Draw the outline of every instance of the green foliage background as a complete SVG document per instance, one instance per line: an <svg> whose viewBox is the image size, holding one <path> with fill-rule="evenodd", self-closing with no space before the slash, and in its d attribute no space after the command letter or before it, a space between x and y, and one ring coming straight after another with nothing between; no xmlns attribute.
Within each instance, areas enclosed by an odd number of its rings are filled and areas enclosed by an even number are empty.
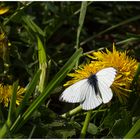
<svg viewBox="0 0 140 140"><path fill-rule="evenodd" d="M140 29L139 25L140 19L140 2L66 2L1 2L1 5L10 6L10 11L0 17L1 31L6 33L5 43L10 42L11 46L7 46L5 57L0 58L0 81L6 84L11 84L14 82L13 96L9 108L4 108L2 103L0 109L0 137L3 138L79 138L80 136L87 112L80 111L72 115L60 116L64 113L67 112L77 106L77 105L59 102L59 97L64 89L62 85L69 79L65 75L79 64L85 63L89 61L84 55L84 54L104 48L112 49L112 43L115 42L117 50L129 50L129 55L130 55L140 61ZM115 101L111 106L107 107L102 106L91 112L90 122L87 128L85 138L140 138L140 124L139 120L140 110L140 98L138 92L134 91L130 96L126 104L121 104L119 101ZM19 107L15 106L16 92L18 84L27 88L23 101ZM35 89L39 86L38 93ZM138 69L137 79L140 70Z"/></svg>

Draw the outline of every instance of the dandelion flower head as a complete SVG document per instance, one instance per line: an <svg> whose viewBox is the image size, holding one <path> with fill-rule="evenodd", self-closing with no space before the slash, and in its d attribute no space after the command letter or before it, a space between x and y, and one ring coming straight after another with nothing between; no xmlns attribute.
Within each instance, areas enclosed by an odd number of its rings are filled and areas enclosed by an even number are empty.
<svg viewBox="0 0 140 140"><path fill-rule="evenodd" d="M11 85L6 85L0 84L0 103L3 103L5 107L8 107L12 94L13 86ZM25 88L19 86L18 88L17 95L16 104L19 105L23 98L23 93L25 92Z"/></svg>
<svg viewBox="0 0 140 140"><path fill-rule="evenodd" d="M67 86L71 85L80 80L87 78L92 74L94 74L100 70L107 67L112 67L116 69L117 70L117 74L115 80L112 85L111 87L113 91L117 96L119 98L120 102L126 102L126 100L130 93L130 87L134 76L138 66L138 62L134 59L128 56L126 51L123 52L117 51L113 43L113 50L112 52L107 49L106 48L106 52L100 51L94 52L87 56L90 57L92 61L88 64L79 66L79 69L75 70L74 74L73 72L67 75L73 78L71 80L66 82L67 83L63 85L66 86Z"/></svg>
<svg viewBox="0 0 140 140"><path fill-rule="evenodd" d="M9 11L9 7L1 6L0 7L0 15L2 15L8 12Z"/></svg>

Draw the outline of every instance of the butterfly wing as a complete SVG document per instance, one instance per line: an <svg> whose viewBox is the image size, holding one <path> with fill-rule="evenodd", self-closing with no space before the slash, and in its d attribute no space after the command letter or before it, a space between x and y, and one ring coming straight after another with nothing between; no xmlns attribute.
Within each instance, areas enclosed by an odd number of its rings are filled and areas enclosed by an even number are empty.
<svg viewBox="0 0 140 140"><path fill-rule="evenodd" d="M61 96L60 99L60 100L65 101L71 103L76 103L80 102L83 109L85 110L89 110L95 108L101 104L102 102L102 98L101 100L100 96L95 94L95 89L89 84L87 79L83 79L85 80L82 80L78 82L77 82L69 87L65 90L64 91Z"/></svg>
<svg viewBox="0 0 140 140"><path fill-rule="evenodd" d="M114 80L115 79L116 71L114 68L110 67L111 68L107 68L103 69L96 73L96 74L98 85L99 90L98 93L95 93L95 90L93 86L89 84L88 79L80 80L82 81L77 82L69 87L65 90L63 92L60 98L60 100L72 103L76 103L80 102L81 105L84 110L88 110L93 109L99 106L102 102L105 103L109 102L112 98L113 94L110 87ZM101 94L101 98L100 96Z"/></svg>
<svg viewBox="0 0 140 140"><path fill-rule="evenodd" d="M88 88L87 83L88 85L87 79L82 79L84 80L81 80L70 86L66 89L65 89L60 97L60 100L65 101L71 103L75 103L82 102L85 98L86 94L85 94L87 90L87 86Z"/></svg>
<svg viewBox="0 0 140 140"><path fill-rule="evenodd" d="M113 95L111 88L106 85L107 84L101 81L98 82L99 89L103 103L107 103L112 99Z"/></svg>
<svg viewBox="0 0 140 140"><path fill-rule="evenodd" d="M98 72L97 72L96 76L97 76L98 85L99 89L103 102L103 103L107 103L111 100L113 95L112 91L110 87L114 81L116 73L116 69L115 69L111 67L103 69Z"/></svg>
<svg viewBox="0 0 140 140"><path fill-rule="evenodd" d="M83 103L81 103L82 108L85 110L89 110L93 109L97 107L102 103L102 99L100 98L99 94L96 95L94 87L92 86L88 83L88 88L85 93L86 95L85 99Z"/></svg>

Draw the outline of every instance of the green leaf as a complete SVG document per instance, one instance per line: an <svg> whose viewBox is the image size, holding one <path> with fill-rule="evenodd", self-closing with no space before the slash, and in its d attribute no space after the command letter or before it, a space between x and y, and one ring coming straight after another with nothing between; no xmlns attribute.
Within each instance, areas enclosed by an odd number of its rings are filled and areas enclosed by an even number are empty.
<svg viewBox="0 0 140 140"><path fill-rule="evenodd" d="M71 128L64 128L61 130L57 130L57 132L61 134L63 139L70 138L74 135L76 135L75 129Z"/></svg>
<svg viewBox="0 0 140 140"><path fill-rule="evenodd" d="M56 139L60 138L67 139L65 138L70 138L75 135L76 135L76 133L75 129L72 129L74 128L70 126L66 126L62 125L64 126L59 126L59 124L57 125L60 127L51 127L51 129L47 131L45 138L49 139L52 138L50 139L55 138Z"/></svg>
<svg viewBox="0 0 140 140"><path fill-rule="evenodd" d="M115 107L116 104L113 105L115 106L112 106L106 117L104 119L103 124L104 126L109 128L112 127L115 122L115 120L119 119L119 112L115 110L117 110L117 106Z"/></svg>
<svg viewBox="0 0 140 140"><path fill-rule="evenodd" d="M52 131L57 135L59 134L60 139L61 138L66 138L64 139L69 138L70 138L74 135L76 135L76 132L73 126L69 123L64 124L64 122L55 121L53 122L49 124L48 123L49 129L50 127ZM48 137L47 135L47 138L51 138L52 137L55 138L53 135L50 137L51 136Z"/></svg>
<svg viewBox="0 0 140 140"><path fill-rule="evenodd" d="M92 123L89 123L87 130L87 132L93 135L97 134L98 130L98 127Z"/></svg>
<svg viewBox="0 0 140 140"><path fill-rule="evenodd" d="M58 115L53 111L45 106L40 106L38 110L41 114L41 117L40 118L47 123L51 123L55 120L57 119Z"/></svg>
<svg viewBox="0 0 140 140"><path fill-rule="evenodd" d="M120 119L115 121L114 125L111 132L114 137L117 138L123 138L123 137L130 128L131 122L131 120L127 120L129 119L125 117L124 119Z"/></svg>
<svg viewBox="0 0 140 140"><path fill-rule="evenodd" d="M70 123L75 129L80 131L81 130L81 126L78 122L74 121L70 121Z"/></svg>

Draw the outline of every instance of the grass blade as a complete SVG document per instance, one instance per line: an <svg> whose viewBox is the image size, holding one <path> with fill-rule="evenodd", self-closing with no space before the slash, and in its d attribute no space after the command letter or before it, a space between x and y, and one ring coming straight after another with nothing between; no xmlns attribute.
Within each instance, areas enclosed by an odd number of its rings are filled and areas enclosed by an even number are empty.
<svg viewBox="0 0 140 140"><path fill-rule="evenodd" d="M11 130L12 132L19 129L30 117L35 110L40 106L42 102L44 102L45 99L50 95L52 90L64 79L67 74L73 67L81 55L82 53L82 49L78 49L73 55L67 62L60 70L51 81L43 91L43 93L39 96L38 97L31 105L23 115L17 122L16 120L16 124L12 125L15 126L11 128Z"/></svg>
<svg viewBox="0 0 140 140"><path fill-rule="evenodd" d="M3 126L0 130L0 138L4 138L9 132L9 129L12 124L13 117L15 117L16 103L16 97L18 86L18 81L16 81L15 83L14 81L12 94L9 110L8 112L8 116L7 120Z"/></svg>
<svg viewBox="0 0 140 140"><path fill-rule="evenodd" d="M137 121L134 125L125 136L124 138L126 139L130 139L134 137L136 133L140 130L140 119L138 120Z"/></svg>
<svg viewBox="0 0 140 140"><path fill-rule="evenodd" d="M17 117L20 113L21 114L22 111L27 104L28 101L30 96L33 92L35 89L40 77L41 71L42 70L38 70L35 74L32 80L29 84L25 92L24 98L23 99L19 106L16 115L17 113Z"/></svg>
<svg viewBox="0 0 140 140"><path fill-rule="evenodd" d="M79 24L77 32L76 45L76 49L78 49L80 44L80 35L83 25L86 13L87 7L87 1L83 1L81 5L80 13L79 20ZM76 69L78 66L78 59L76 63Z"/></svg>
<svg viewBox="0 0 140 140"><path fill-rule="evenodd" d="M140 64L139 62L137 70L133 79L132 83L132 87L134 87L135 81L136 83L138 79L140 74Z"/></svg>
<svg viewBox="0 0 140 140"><path fill-rule="evenodd" d="M87 1L83 1L81 7L79 20L79 24L77 32L76 45L77 50L79 48L80 36L80 35L83 25L86 13L87 5Z"/></svg>
<svg viewBox="0 0 140 140"><path fill-rule="evenodd" d="M32 4L32 2L28 2L27 4L22 7L19 8L21 9L16 10L14 14L13 14L8 18L4 21L3 25L6 25L7 24L14 18L19 14L20 14L28 7Z"/></svg>
<svg viewBox="0 0 140 140"><path fill-rule="evenodd" d="M47 60L45 50L43 44L38 36L37 35L37 39L38 53L39 64L39 68L40 68L42 72L41 72L39 84L38 88L39 92L42 92L44 88L44 84L46 76L47 62Z"/></svg>
<svg viewBox="0 0 140 140"><path fill-rule="evenodd" d="M22 19L34 33L37 33L43 36L45 36L45 34L41 28L28 16L23 16Z"/></svg>
<svg viewBox="0 0 140 140"><path fill-rule="evenodd" d="M139 38L132 37L127 39L114 43L117 45L125 44L131 42L139 40Z"/></svg>
<svg viewBox="0 0 140 140"><path fill-rule="evenodd" d="M11 98L9 110L8 115L7 123L10 125L11 125L11 121L13 116L15 116L15 113L14 115L16 108L16 96L18 88L18 81L16 81L13 85L12 97Z"/></svg>
<svg viewBox="0 0 140 140"><path fill-rule="evenodd" d="M92 40L98 36L99 36L107 32L119 27L126 24L137 20L140 19L140 15L133 17L129 19L125 20L124 21L110 27L102 31L95 35L88 38L84 41L80 43L80 47L81 46Z"/></svg>

